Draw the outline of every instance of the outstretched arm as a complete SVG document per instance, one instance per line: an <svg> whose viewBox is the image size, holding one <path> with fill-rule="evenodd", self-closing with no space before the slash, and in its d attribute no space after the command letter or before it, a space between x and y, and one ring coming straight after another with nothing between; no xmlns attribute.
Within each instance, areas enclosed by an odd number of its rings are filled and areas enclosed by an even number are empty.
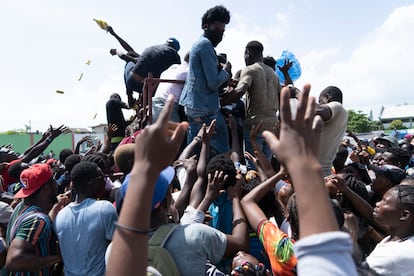
<svg viewBox="0 0 414 276"><path fill-rule="evenodd" d="M309 97L310 85L305 85L299 97L296 119L292 119L289 102L290 96L290 91L287 87L282 89L281 100L281 128L279 137L277 139L273 133L266 131L263 134L272 151L286 167L290 174L295 189L299 216L300 218L299 222L300 236L302 238L315 234L339 230L323 180L322 171L318 158L320 134L323 128L323 123L320 117L315 115L315 97Z"/></svg>
<svg viewBox="0 0 414 276"><path fill-rule="evenodd" d="M257 230L260 222L267 219L266 215L264 213L258 205L258 203L270 190L277 182L283 178L285 174L284 169L266 180L252 190L246 195L245 195L241 201L241 204L248 221L253 230Z"/></svg>
<svg viewBox="0 0 414 276"><path fill-rule="evenodd" d="M113 236L112 247L107 268L106 275L145 275L147 264L147 257L148 235L150 224L151 207L152 195L159 175L164 168L171 164L175 157L185 136L188 125L186 122L179 123L170 137L168 127L168 122L173 104L173 97L169 97L165 107L158 118L157 122L144 129L136 139L135 146L136 144L134 166L130 175L130 183L135 184L129 186L121 212L118 221L118 226ZM136 229L133 231L129 230L125 227Z"/></svg>
<svg viewBox="0 0 414 276"><path fill-rule="evenodd" d="M108 25L107 30L111 35L115 37L124 49L128 52L135 53L137 58L139 55L139 54L135 52L133 48L123 39L117 34L115 32L111 26L109 26Z"/></svg>
<svg viewBox="0 0 414 276"><path fill-rule="evenodd" d="M42 138L40 143L39 143L29 151L22 156L21 157L21 162L23 162L27 163L38 156L51 144L54 139L67 130L67 127L63 125L55 129L50 125L47 136L45 139Z"/></svg>

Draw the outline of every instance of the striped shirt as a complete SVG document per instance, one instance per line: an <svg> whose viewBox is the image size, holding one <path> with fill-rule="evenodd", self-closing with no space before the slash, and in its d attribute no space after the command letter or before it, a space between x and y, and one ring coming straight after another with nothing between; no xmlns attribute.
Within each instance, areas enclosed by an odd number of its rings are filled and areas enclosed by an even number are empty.
<svg viewBox="0 0 414 276"><path fill-rule="evenodd" d="M10 246L13 239L20 239L30 243L34 246L36 255L41 256L57 255L57 239L52 220L39 207L32 205L26 205L23 201L17 205L10 219L6 237L7 246ZM9 272L8 270L6 275L27 276L42 276L51 275L52 267L45 267L37 271L29 272Z"/></svg>

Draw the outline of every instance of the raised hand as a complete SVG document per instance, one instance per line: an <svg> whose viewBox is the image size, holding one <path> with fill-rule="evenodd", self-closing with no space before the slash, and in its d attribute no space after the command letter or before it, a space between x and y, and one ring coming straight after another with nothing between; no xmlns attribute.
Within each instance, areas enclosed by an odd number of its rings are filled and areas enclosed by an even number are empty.
<svg viewBox="0 0 414 276"><path fill-rule="evenodd" d="M290 96L290 90L286 87L282 89L281 98L281 126L279 138L276 138L274 134L268 131L264 131L263 134L272 151L277 157L281 163L287 165L289 170L289 164L293 164L299 159L307 157L313 159L317 159L319 152L319 145L320 137L323 127L323 122L320 116L315 116L315 97L309 97L310 85L305 85L299 96L296 118L292 119L289 102Z"/></svg>
<svg viewBox="0 0 414 276"><path fill-rule="evenodd" d="M207 197L213 200L217 198L223 190L223 186L229 176L225 175L222 171L215 171L214 174L210 173L209 175L208 173L208 183L206 193L206 197Z"/></svg>
<svg viewBox="0 0 414 276"><path fill-rule="evenodd" d="M66 126L62 125L55 129L54 129L52 125L50 125L50 129L49 130L51 134L51 138L53 139L57 137L61 134L67 132L69 130Z"/></svg>
<svg viewBox="0 0 414 276"><path fill-rule="evenodd" d="M135 162L136 166L142 166L143 164L147 164L152 168L160 171L172 163L178 151L185 136L188 127L188 123L184 122L177 124L172 134L169 134L168 125L168 121L173 104L173 97L169 97L164 108L161 113L157 121L153 124L145 128L135 139Z"/></svg>
<svg viewBox="0 0 414 276"><path fill-rule="evenodd" d="M211 140L212 136L213 138L215 128L216 120L214 120L216 119L212 120L209 126L207 128L205 124L204 124L202 128L204 128L204 130L202 138L203 143L209 144Z"/></svg>

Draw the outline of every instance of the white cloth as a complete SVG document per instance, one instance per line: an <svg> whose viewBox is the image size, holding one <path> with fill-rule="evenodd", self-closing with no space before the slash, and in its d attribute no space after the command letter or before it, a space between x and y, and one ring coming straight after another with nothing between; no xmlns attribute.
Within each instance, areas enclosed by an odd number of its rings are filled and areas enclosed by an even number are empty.
<svg viewBox="0 0 414 276"><path fill-rule="evenodd" d="M167 99L170 94L174 96L174 101L178 103L184 84L161 82L158 86L155 93L154 98L158 98ZM181 80L185 80L187 75L188 69L188 63L184 62L181 64L173 64L166 70L161 74L160 79Z"/></svg>
<svg viewBox="0 0 414 276"><path fill-rule="evenodd" d="M78 276L83 275L87 276L96 275L104 275L105 271L105 265L104 258L107 247L112 238L117 218L116 210L110 202L105 200L98 201L94 199L88 198L79 203L71 203L62 209L58 214L55 223L56 230L60 246L62 258L64 262L64 274L69 276L74 275Z"/></svg>
<svg viewBox="0 0 414 276"><path fill-rule="evenodd" d="M342 275L347 276L357 275L356 268L352 256L352 242L349 234L338 231L311 235L297 241L294 246L296 256L298 260L297 267L297 275L302 275L329 276L333 275L338 276Z"/></svg>
<svg viewBox="0 0 414 276"><path fill-rule="evenodd" d="M366 261L371 269L380 275L414 275L414 236L402 241L389 241L390 237L389 235L380 242L366 259Z"/></svg>
<svg viewBox="0 0 414 276"><path fill-rule="evenodd" d="M324 128L322 134L321 133L320 146L319 161L321 164L324 176L331 175L332 171L332 163L336 155L337 150L340 143L343 139L346 130L347 124L348 113L344 108L341 103L335 101L325 104L331 109L332 115L330 119L324 122Z"/></svg>
<svg viewBox="0 0 414 276"><path fill-rule="evenodd" d="M205 213L192 207L193 206L188 205L185 210L183 215L180 220L180 222L182 225L194 223L204 223Z"/></svg>

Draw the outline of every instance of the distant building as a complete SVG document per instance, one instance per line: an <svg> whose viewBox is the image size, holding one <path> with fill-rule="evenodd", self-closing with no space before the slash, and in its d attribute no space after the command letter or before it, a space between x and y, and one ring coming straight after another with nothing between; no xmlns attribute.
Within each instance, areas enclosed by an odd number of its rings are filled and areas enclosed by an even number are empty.
<svg viewBox="0 0 414 276"><path fill-rule="evenodd" d="M384 125L384 128L388 128L389 124L394 120L401 120L406 127L410 129L414 127L414 104L403 104L405 105L400 105L388 107L383 107L379 117L380 122Z"/></svg>

